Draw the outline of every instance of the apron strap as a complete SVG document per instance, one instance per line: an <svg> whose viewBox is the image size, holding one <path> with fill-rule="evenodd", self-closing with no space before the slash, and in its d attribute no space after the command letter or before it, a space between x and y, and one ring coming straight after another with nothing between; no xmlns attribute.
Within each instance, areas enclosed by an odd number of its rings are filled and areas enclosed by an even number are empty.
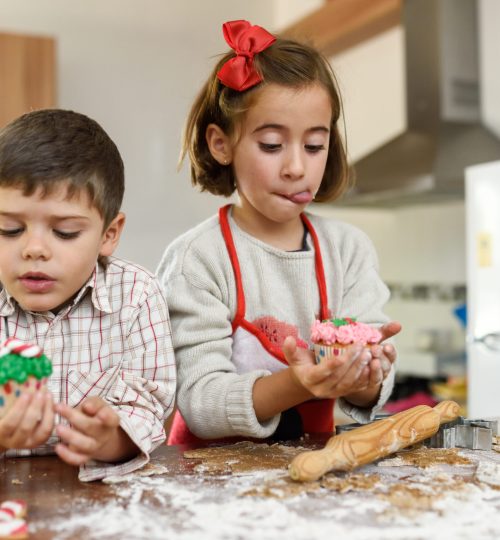
<svg viewBox="0 0 500 540"><path fill-rule="evenodd" d="M244 293L239 262L228 218L228 212L232 205L229 204L219 209L219 218L221 230L228 252L233 269L235 277L237 292L237 310L232 324L233 330L237 328L244 319L246 310ZM328 307L328 298L324 268L318 236L312 224L303 212L300 217L311 236L315 251L315 265L316 275L320 299L320 316L321 320L326 319L330 317L330 311Z"/></svg>
<svg viewBox="0 0 500 540"><path fill-rule="evenodd" d="M232 325L233 331L239 326L244 319L246 307L239 262L234 242L230 228L228 218L228 212L232 204L229 204L219 209L219 218L221 230L226 245L233 269L236 283L237 295L237 310Z"/></svg>
<svg viewBox="0 0 500 540"><path fill-rule="evenodd" d="M320 298L320 320L328 319L330 316L330 311L328 308L328 299L324 269L321 252L318 236L312 224L305 214L303 212L300 217L311 235L315 251L315 262L316 274Z"/></svg>

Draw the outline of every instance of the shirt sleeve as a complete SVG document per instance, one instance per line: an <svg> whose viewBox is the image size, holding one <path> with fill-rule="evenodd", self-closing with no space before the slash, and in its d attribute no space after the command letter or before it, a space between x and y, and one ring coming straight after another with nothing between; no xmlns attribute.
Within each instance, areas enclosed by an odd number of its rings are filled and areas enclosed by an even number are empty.
<svg viewBox="0 0 500 540"><path fill-rule="evenodd" d="M232 333L231 315L227 298L228 276L214 276L212 281L206 278L207 270L200 264L182 273L175 264L162 263L158 272L168 300L171 317L178 372L177 405L191 432L200 438L209 439L237 436L265 438L273 434L279 422L280 414L262 423L257 419L253 404L253 387L257 379L270 374L268 370L255 370L245 373L238 373L231 359L232 351ZM168 251L164 261L169 259ZM209 269L216 274L216 269Z"/></svg>
<svg viewBox="0 0 500 540"><path fill-rule="evenodd" d="M164 422L172 411L174 402L176 380L175 365L167 305L157 281L153 280L144 300L138 305L131 319L124 345L123 363L116 368L94 376L95 380L89 379L86 385L81 382L78 386L80 392L100 395L119 415L121 427L140 450L140 454L128 462L116 464L110 464L92 461L81 467L79 477L83 481L98 480L110 475L120 475L129 473L145 465L149 460L150 452L165 440Z"/></svg>

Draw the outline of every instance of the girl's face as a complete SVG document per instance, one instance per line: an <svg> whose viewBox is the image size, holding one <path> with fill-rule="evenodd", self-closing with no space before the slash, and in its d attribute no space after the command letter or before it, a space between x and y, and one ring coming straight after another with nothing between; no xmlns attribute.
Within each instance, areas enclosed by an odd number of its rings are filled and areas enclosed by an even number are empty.
<svg viewBox="0 0 500 540"><path fill-rule="evenodd" d="M321 184L327 160L332 110L329 95L321 85L314 84L298 89L272 84L260 91L245 116L241 126L240 136L232 150L232 160L240 201L235 211L241 220L259 226L289 224L300 220L300 214L313 199Z"/></svg>

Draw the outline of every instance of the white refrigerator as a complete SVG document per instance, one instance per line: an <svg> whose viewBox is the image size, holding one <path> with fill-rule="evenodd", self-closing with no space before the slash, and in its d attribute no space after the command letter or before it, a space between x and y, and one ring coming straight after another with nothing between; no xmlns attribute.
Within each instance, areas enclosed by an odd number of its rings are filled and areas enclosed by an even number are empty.
<svg viewBox="0 0 500 540"><path fill-rule="evenodd" d="M467 284L467 413L469 418L481 418L500 417L500 160L469 167L465 169L465 181Z"/></svg>

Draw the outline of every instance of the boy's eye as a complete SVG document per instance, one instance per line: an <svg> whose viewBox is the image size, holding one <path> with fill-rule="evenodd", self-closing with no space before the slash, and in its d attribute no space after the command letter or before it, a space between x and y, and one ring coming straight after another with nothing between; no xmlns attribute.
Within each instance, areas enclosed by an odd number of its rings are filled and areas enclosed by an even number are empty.
<svg viewBox="0 0 500 540"><path fill-rule="evenodd" d="M23 229L21 228L18 228L14 229L0 229L0 235L3 236L10 237L14 237L18 235L23 232Z"/></svg>
<svg viewBox="0 0 500 540"><path fill-rule="evenodd" d="M305 145L305 148L308 152L315 153L319 152L325 149L325 146L323 145Z"/></svg>
<svg viewBox="0 0 500 540"><path fill-rule="evenodd" d="M62 239L67 240L77 238L80 234L81 231L68 232L57 230L54 229L54 234L58 237Z"/></svg>
<svg viewBox="0 0 500 540"><path fill-rule="evenodd" d="M260 142L259 145L260 149L264 151L265 152L274 152L280 149L281 148L281 144L276 144L264 143Z"/></svg>

